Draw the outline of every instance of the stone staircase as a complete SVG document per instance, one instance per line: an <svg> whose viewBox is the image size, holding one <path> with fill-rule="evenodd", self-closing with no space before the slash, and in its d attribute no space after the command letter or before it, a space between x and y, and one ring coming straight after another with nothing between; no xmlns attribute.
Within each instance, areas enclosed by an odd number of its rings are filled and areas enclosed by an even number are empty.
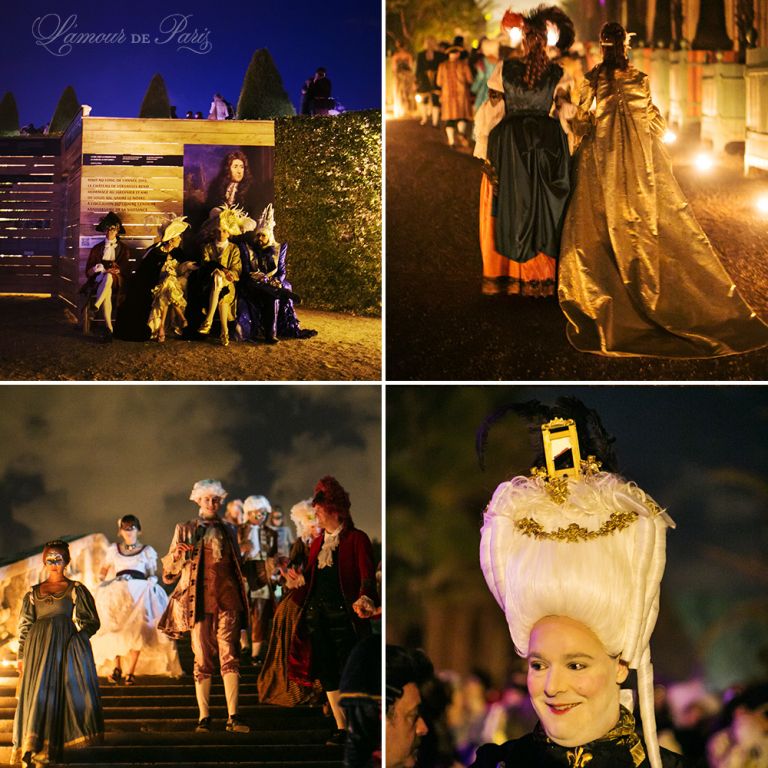
<svg viewBox="0 0 768 768"><path fill-rule="evenodd" d="M198 715L191 672L192 662L190 645L181 642L179 651L185 674L182 678L138 677L135 686L116 686L102 680L101 690L105 721L105 736L103 745L66 750L62 764L70 768L125 768L136 766L184 766L190 768L237 765L243 768L292 768L297 765L312 768L343 768L343 747L324 745L334 726L317 705L287 708L259 704L256 689L257 670L245 660L241 667L240 696L240 714L253 729L246 735L225 732L227 715L223 687L220 677L214 678L211 701L212 732L200 734L194 732ZM14 667L0 668L0 765L7 765L10 757L17 676Z"/></svg>

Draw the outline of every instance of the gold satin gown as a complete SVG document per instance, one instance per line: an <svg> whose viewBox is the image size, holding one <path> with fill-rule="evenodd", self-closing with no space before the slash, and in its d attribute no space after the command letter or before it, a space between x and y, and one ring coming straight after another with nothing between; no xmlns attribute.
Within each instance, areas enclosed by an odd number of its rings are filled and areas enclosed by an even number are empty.
<svg viewBox="0 0 768 768"><path fill-rule="evenodd" d="M587 76L581 88L577 115L571 123L575 134L584 136L574 158L574 186L561 241L558 291L560 304L569 322L566 335L578 350L613 356L647 356L671 358L695 358L738 354L768 345L768 328L743 300L695 218L672 173L671 162L661 140L666 124L651 100L647 76L630 66L626 71L615 70L613 81L595 67ZM590 107L596 99L596 111L590 115Z"/></svg>

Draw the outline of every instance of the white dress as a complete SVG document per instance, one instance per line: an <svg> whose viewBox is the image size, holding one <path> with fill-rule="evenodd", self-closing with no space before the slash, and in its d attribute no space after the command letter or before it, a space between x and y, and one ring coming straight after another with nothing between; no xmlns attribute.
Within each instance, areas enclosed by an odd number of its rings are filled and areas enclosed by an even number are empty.
<svg viewBox="0 0 768 768"><path fill-rule="evenodd" d="M115 542L108 548L105 564L108 568L107 579L96 588L94 595L101 626L100 630L91 640L94 658L100 676L111 673L115 656L126 656L130 650L141 650L135 674L148 675L180 676L182 672L175 643L157 630L158 621L168 603L168 596L158 583L155 575L157 567L157 552L148 544L128 556L120 552ZM141 573L147 578L139 578Z"/></svg>

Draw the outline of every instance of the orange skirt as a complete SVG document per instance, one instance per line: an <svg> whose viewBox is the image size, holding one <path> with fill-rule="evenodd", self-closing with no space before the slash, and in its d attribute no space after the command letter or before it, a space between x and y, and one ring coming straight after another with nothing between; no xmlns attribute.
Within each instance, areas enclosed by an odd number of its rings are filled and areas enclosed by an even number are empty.
<svg viewBox="0 0 768 768"><path fill-rule="evenodd" d="M541 297L555 295L556 260L540 251L533 259L523 263L516 262L496 252L494 238L495 218L492 214L493 196L493 187L487 175L483 173L481 183L479 217L480 242L483 264L483 278L482 293L490 295L503 293L513 295Z"/></svg>

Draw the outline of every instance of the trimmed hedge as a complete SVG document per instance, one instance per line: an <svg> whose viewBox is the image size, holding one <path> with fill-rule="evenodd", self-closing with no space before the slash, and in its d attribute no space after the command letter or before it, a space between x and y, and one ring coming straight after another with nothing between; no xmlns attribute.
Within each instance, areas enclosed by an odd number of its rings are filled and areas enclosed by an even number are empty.
<svg viewBox="0 0 768 768"><path fill-rule="evenodd" d="M277 239L288 242L288 277L307 304L314 308L378 316L381 311L382 202L381 197L381 112L372 111L346 112L337 116L302 116L276 119L275 124L275 207Z"/></svg>
<svg viewBox="0 0 768 768"><path fill-rule="evenodd" d="M296 112L284 87L282 78L268 50L265 48L255 51L244 77L237 108L237 118L260 120L286 116L294 116Z"/></svg>
<svg viewBox="0 0 768 768"><path fill-rule="evenodd" d="M63 134L71 122L79 114L81 107L73 86L69 85L63 90L49 125L49 134Z"/></svg>
<svg viewBox="0 0 768 768"><path fill-rule="evenodd" d="M143 99L139 114L139 118L170 118L171 114L169 97L167 91L166 85L162 76L158 73L153 76Z"/></svg>
<svg viewBox="0 0 768 768"><path fill-rule="evenodd" d="M14 97L11 92L6 92L0 103L0 136L10 136L19 134L19 119L17 105Z"/></svg>

